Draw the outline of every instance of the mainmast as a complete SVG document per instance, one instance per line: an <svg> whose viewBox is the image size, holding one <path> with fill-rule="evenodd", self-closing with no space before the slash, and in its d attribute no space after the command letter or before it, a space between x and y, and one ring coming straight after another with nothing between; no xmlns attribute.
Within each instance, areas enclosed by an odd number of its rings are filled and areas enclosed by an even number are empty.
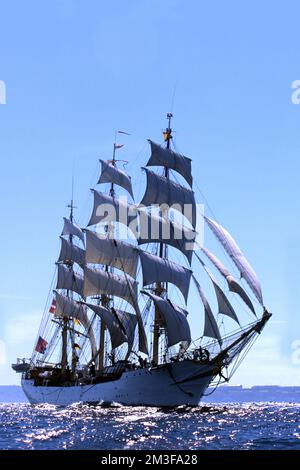
<svg viewBox="0 0 300 470"><path fill-rule="evenodd" d="M62 373L65 373L68 363L67 347L68 343L68 326L69 320L67 317L63 317L62 336L62 359L61 361ZM73 222L73 211L75 207L73 203L73 181L72 183L72 196L70 204L67 205L68 208L70 208L70 214L69 219L72 224ZM75 373L76 363L73 356L72 359L72 372ZM71 290L67 290L67 296L70 300L73 298ZM69 234L69 241L72 246L73 244L73 234ZM73 273L73 264L71 261L69 265L69 270ZM74 348L72 351L72 355L76 354L75 353Z"/></svg>
<svg viewBox="0 0 300 470"><path fill-rule="evenodd" d="M159 359L159 346L160 330L161 326L159 310L156 304L155 307L155 311L153 331L153 345L152 360L154 365L158 365ZM168 122L168 126L163 134L166 142L166 148L169 149L170 147L170 141L172 138L171 120L173 116L170 112L167 115ZM167 259L167 245L161 242L159 248L159 257L162 258ZM165 286L161 283L156 283L155 294L160 297L164 290L167 291L167 282ZM164 175L168 180L169 176L169 169L165 165L164 170ZM166 217L166 213L161 213L162 217Z"/></svg>
<svg viewBox="0 0 300 470"><path fill-rule="evenodd" d="M100 371L104 368L105 350L105 340L106 326L105 322L101 319L100 331L99 346L99 352L98 367ZM102 294L101 299L101 305L105 307L109 307L108 306L110 299L106 294ZM113 149L112 164L115 168L116 164L115 156L116 148L116 132L115 134L115 140L113 145ZM109 194L113 198L115 194L114 188L114 184L115 183L111 182ZM109 267L107 264L105 267L105 272L109 272ZM108 225L106 228L108 233L111 229Z"/></svg>

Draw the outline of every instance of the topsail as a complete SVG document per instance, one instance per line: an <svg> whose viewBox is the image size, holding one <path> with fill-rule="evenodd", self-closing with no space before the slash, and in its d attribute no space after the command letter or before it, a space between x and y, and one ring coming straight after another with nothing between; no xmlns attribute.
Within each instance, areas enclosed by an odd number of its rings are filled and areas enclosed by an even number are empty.
<svg viewBox="0 0 300 470"><path fill-rule="evenodd" d="M149 141L151 148L151 154L150 158L147 163L147 166L161 166L169 168L174 170L181 174L192 188L192 180L193 182L191 171L191 159L180 154L175 152L169 148L164 148L150 140Z"/></svg>
<svg viewBox="0 0 300 470"><path fill-rule="evenodd" d="M178 287L184 297L185 301L187 301L189 290L190 279L192 271L166 259L163 259L158 256L146 252L140 251L140 257L142 265L143 275L143 285L145 286L157 282L168 282L172 283Z"/></svg>
<svg viewBox="0 0 300 470"><path fill-rule="evenodd" d="M162 205L164 204L177 210L188 219L192 226L195 228L196 224L196 205L193 191L182 186L163 176L160 176L144 167L147 177L147 186L145 194L140 204L145 206L158 205Z"/></svg>
<svg viewBox="0 0 300 470"><path fill-rule="evenodd" d="M133 199L133 192L132 188L131 179L126 173L110 163L103 160L100 160L102 167L101 174L97 184L104 183L111 183L116 184L122 187L127 190Z"/></svg>
<svg viewBox="0 0 300 470"><path fill-rule="evenodd" d="M123 271L135 279L137 270L138 258L138 249L132 245L121 240L112 239L86 229L86 263L101 264L111 266Z"/></svg>
<svg viewBox="0 0 300 470"><path fill-rule="evenodd" d="M74 235L79 238L83 243L84 241L84 234L80 227L73 222L75 221L72 221L64 217L64 226L61 234L62 236L67 235Z"/></svg>
<svg viewBox="0 0 300 470"><path fill-rule="evenodd" d="M92 190L94 197L94 205L92 213L90 220L87 225L89 226L101 223L104 225L111 222L117 222L127 226L137 221L137 208L132 204L128 204L125 198L117 198L95 190Z"/></svg>

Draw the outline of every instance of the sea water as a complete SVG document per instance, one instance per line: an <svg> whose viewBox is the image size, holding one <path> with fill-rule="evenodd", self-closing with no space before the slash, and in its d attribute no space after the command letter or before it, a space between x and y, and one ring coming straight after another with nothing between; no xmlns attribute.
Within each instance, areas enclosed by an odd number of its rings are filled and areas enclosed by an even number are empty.
<svg viewBox="0 0 300 470"><path fill-rule="evenodd" d="M166 409L145 407L128 407L117 405L105 407L76 404L64 408L48 405L33 406L23 403L1 403L0 408L0 449L45 449L150 450L252 449L300 449L300 404L282 403L205 404L205 406L193 408Z"/></svg>

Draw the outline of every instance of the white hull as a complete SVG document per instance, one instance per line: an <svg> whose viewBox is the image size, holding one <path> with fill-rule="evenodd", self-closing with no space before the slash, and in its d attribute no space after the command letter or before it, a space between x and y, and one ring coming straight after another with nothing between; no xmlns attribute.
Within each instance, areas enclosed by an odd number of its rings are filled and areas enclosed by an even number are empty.
<svg viewBox="0 0 300 470"><path fill-rule="evenodd" d="M115 402L126 405L136 406L140 405L153 406L159 406L198 405L206 389L214 376L214 368L195 361L183 361L152 369L140 369L124 372L119 379L101 383L85 385L79 385L66 387L58 386L35 386L33 380L27 379L22 379L23 390L31 404L47 403L62 406L66 406L77 402L88 403Z"/></svg>

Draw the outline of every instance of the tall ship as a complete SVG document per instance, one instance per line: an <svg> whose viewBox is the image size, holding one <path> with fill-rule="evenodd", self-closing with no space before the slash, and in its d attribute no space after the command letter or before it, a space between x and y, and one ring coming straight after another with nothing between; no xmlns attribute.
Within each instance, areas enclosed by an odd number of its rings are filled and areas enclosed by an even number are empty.
<svg viewBox="0 0 300 470"><path fill-rule="evenodd" d="M22 374L21 384L31 404L47 403L64 406L74 403L118 403L126 405L161 406L197 406L203 396L220 384L229 381L271 316L264 306L260 283L253 269L229 232L214 218L205 216L202 204L197 204L193 188L192 160L176 150L171 127L172 113L167 114L167 124L161 144L150 140L150 157L142 170L146 176L146 189L140 203L136 203L131 178L124 169L124 160L118 159L123 145L118 143L117 137L126 131L117 131L110 160L100 160L101 169L97 187L92 190L94 201L90 220L83 228L74 219L73 195L69 207L69 218L64 218L60 251L56 266L55 284L51 287L32 355L30 359L20 359L12 366L15 371Z"/></svg>

